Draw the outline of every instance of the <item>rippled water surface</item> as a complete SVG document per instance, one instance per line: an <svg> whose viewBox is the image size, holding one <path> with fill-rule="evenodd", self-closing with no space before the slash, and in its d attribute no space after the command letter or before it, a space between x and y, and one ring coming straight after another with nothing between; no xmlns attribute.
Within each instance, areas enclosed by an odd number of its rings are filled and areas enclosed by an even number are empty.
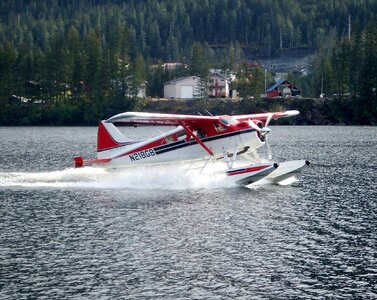
<svg viewBox="0 0 377 300"><path fill-rule="evenodd" d="M0 299L320 299L377 299L377 190L376 183L377 127L294 127L274 126L270 135L270 142L275 160L309 159L312 163L292 185L278 186L264 184L249 188L238 188L216 179L199 176L191 177L178 168L134 171L110 174L103 170L94 168L72 169L72 156L94 157L97 128L0 128Z"/></svg>

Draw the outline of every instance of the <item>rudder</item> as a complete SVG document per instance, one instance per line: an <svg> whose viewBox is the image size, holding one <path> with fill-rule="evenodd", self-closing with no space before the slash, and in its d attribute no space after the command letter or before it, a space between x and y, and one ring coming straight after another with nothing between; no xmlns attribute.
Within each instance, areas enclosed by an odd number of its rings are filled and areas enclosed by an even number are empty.
<svg viewBox="0 0 377 300"><path fill-rule="evenodd" d="M103 121L101 121L98 127L97 140L97 152L107 150L118 147L122 144L120 142L115 139L123 136L117 128L111 123L106 123Z"/></svg>

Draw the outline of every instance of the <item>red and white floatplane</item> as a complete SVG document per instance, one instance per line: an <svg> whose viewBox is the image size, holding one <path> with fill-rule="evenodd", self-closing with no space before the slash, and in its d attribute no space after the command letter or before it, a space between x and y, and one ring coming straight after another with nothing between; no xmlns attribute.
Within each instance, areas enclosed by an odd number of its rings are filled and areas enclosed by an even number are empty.
<svg viewBox="0 0 377 300"><path fill-rule="evenodd" d="M274 184L293 176L310 163L305 160L288 161L280 163L260 160L256 150L265 144L267 136L271 130L267 127L270 121L294 116L300 113L295 110L282 112L274 112L228 116L230 115L211 116L170 114L139 112L129 112L121 113L100 122L98 127L97 146L97 158L85 161L82 157L74 157L75 167L82 167L88 164L105 168L114 169L128 167L137 167L150 165L183 163L201 165L203 170L210 161L222 161L224 166L222 173L236 184L245 186L265 178ZM140 125L157 126L171 126L167 131L151 138L139 140L133 140L127 137L119 130L118 126L142 126ZM246 155L249 159L245 159Z"/></svg>

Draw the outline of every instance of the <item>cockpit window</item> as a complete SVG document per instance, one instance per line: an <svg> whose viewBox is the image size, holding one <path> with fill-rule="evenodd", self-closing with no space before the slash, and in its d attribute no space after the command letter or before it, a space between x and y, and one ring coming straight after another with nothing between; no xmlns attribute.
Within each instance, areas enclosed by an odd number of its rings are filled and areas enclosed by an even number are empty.
<svg viewBox="0 0 377 300"><path fill-rule="evenodd" d="M200 138L205 138L207 136L204 130L200 128L198 128L196 132L196 136Z"/></svg>
<svg viewBox="0 0 377 300"><path fill-rule="evenodd" d="M177 134L178 140L181 140L186 138L186 133L183 129L183 131L179 131Z"/></svg>

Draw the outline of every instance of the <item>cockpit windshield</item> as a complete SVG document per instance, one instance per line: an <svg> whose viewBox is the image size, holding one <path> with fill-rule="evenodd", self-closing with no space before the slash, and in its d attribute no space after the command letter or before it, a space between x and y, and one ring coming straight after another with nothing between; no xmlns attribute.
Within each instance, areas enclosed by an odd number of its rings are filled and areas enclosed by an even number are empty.
<svg viewBox="0 0 377 300"><path fill-rule="evenodd" d="M227 126L231 125L235 125L238 124L238 121L234 118L230 116L221 116L219 120L223 125Z"/></svg>

